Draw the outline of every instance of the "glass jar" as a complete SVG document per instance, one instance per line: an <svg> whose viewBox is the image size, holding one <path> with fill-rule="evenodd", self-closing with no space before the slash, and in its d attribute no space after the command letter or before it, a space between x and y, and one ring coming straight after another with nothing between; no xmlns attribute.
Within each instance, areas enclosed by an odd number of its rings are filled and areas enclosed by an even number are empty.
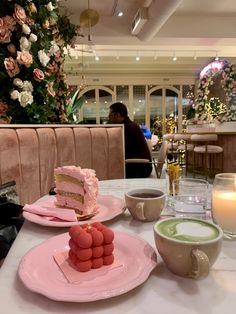
<svg viewBox="0 0 236 314"><path fill-rule="evenodd" d="M212 215L213 221L221 227L224 233L224 236L229 239L236 239L236 173L222 173L216 175L213 183L212 198Z"/></svg>

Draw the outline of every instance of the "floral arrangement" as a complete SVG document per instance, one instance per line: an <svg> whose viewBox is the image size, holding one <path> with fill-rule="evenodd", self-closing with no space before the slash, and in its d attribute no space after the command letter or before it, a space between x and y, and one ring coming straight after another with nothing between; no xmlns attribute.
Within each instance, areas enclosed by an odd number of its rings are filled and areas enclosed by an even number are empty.
<svg viewBox="0 0 236 314"><path fill-rule="evenodd" d="M226 61L223 61L223 66L220 70L216 68L210 68L199 81L197 93L197 97L193 106L195 110L195 116L192 122L201 121L210 121L216 118L219 122L228 121L236 121L236 67L234 64L230 64ZM222 108L217 116L212 115L210 101L208 96L210 92L210 88L214 82L214 77L220 74L222 78L221 85L224 90L226 94L226 104Z"/></svg>
<svg viewBox="0 0 236 314"><path fill-rule="evenodd" d="M234 64L225 64L225 65L222 70L222 86L224 89L226 93L226 99L228 106L226 113L220 117L220 121L222 122L227 121L236 121L236 65Z"/></svg>
<svg viewBox="0 0 236 314"><path fill-rule="evenodd" d="M72 43L76 35L77 27L69 22L68 17L59 15L58 0L2 0L0 11L0 82L1 86L0 93L0 123L60 123L67 122L66 108L68 99L68 89L63 71L64 55L64 47Z"/></svg>

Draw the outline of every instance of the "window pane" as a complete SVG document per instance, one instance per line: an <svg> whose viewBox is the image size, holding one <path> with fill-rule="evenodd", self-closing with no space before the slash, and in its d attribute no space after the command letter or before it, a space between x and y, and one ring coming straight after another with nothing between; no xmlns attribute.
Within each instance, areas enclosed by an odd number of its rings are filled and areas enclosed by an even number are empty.
<svg viewBox="0 0 236 314"><path fill-rule="evenodd" d="M134 86L133 89L133 97L134 101L133 106L133 119L136 123L141 124L141 123L145 124L145 116L146 112L145 107L145 86Z"/></svg>
<svg viewBox="0 0 236 314"><path fill-rule="evenodd" d="M95 89L88 91L84 94L85 96L85 101L82 108L83 108L83 123L96 124L96 110L95 93Z"/></svg>
<svg viewBox="0 0 236 314"><path fill-rule="evenodd" d="M107 123L108 120L109 108L112 103L112 95L108 92L100 89L99 91L99 95L100 111L99 109L100 115L100 124Z"/></svg>
<svg viewBox="0 0 236 314"><path fill-rule="evenodd" d="M127 85L123 85L121 86L117 86L116 90L117 92L117 102L121 102L128 106L128 94L129 90Z"/></svg>

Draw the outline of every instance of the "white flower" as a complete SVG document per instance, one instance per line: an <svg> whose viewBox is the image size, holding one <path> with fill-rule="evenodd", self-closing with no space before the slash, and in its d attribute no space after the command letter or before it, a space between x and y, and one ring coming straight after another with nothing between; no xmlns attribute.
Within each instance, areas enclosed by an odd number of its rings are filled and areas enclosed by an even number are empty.
<svg viewBox="0 0 236 314"><path fill-rule="evenodd" d="M19 91L18 90L14 90L10 93L11 99L15 100L19 98Z"/></svg>
<svg viewBox="0 0 236 314"><path fill-rule="evenodd" d="M50 57L46 54L44 50L40 50L39 52L38 50L38 56L41 64L46 67L49 61L50 61Z"/></svg>
<svg viewBox="0 0 236 314"><path fill-rule="evenodd" d="M31 30L29 26L25 24L22 24L22 30L24 34L29 35L31 32Z"/></svg>
<svg viewBox="0 0 236 314"><path fill-rule="evenodd" d="M31 42L36 42L38 38L37 39L37 35L36 35L32 33L31 32L29 39Z"/></svg>
<svg viewBox="0 0 236 314"><path fill-rule="evenodd" d="M53 41L51 41L51 47L49 51L49 54L52 55L56 55L56 54L60 49L58 45Z"/></svg>
<svg viewBox="0 0 236 314"><path fill-rule="evenodd" d="M31 93L27 91L21 91L23 92L19 93L19 100L20 104L22 107L26 107L28 104L32 104L33 100L33 97Z"/></svg>
<svg viewBox="0 0 236 314"><path fill-rule="evenodd" d="M31 42L24 36L23 35L20 39L20 48L22 52L24 50L29 51L31 47Z"/></svg>
<svg viewBox="0 0 236 314"><path fill-rule="evenodd" d="M13 84L18 87L21 88L23 87L23 81L21 79L17 78L16 77L13 81Z"/></svg>
<svg viewBox="0 0 236 314"><path fill-rule="evenodd" d="M46 6L48 11L53 11L54 9L54 7L50 1Z"/></svg>
<svg viewBox="0 0 236 314"><path fill-rule="evenodd" d="M22 86L23 91L33 92L33 86L31 82L26 80L26 81L23 82L23 88Z"/></svg>

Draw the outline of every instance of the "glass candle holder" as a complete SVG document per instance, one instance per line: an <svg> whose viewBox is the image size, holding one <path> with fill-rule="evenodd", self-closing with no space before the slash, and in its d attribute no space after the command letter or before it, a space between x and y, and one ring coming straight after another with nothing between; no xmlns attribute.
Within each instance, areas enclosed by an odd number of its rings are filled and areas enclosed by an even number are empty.
<svg viewBox="0 0 236 314"><path fill-rule="evenodd" d="M236 239L236 173L222 173L216 175L213 183L212 198L212 215L213 221L221 227L224 233L224 236L229 239Z"/></svg>

